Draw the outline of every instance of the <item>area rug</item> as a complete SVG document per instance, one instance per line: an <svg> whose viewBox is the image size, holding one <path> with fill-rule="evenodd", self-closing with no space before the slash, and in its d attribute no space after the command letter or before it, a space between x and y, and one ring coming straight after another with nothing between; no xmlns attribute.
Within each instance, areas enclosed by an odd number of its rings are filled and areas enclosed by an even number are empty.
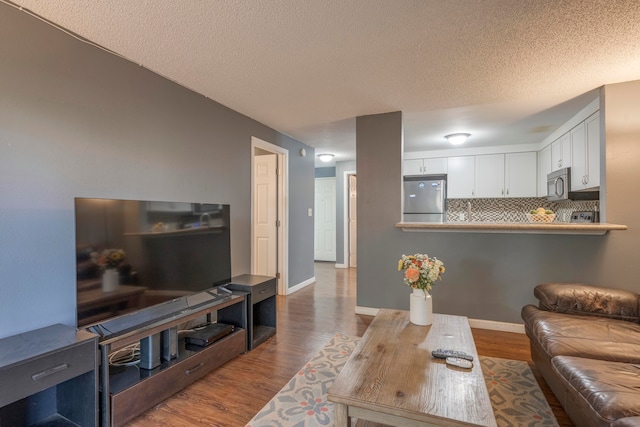
<svg viewBox="0 0 640 427"><path fill-rule="evenodd" d="M358 343L359 338L337 333L253 418L245 427L300 427L333 426L333 404L326 399L327 393L332 384ZM498 426L503 427L520 426L537 427L558 425L553 413L526 362L480 356L480 361Z"/></svg>

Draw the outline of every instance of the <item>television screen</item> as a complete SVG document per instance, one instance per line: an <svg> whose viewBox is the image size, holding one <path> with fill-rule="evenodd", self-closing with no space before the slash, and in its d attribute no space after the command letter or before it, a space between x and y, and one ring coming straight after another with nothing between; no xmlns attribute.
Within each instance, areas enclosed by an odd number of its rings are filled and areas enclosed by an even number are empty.
<svg viewBox="0 0 640 427"><path fill-rule="evenodd" d="M220 204L75 198L75 211L77 275L77 324L79 328L98 323L125 328L124 321L116 322L114 318L145 309L150 319L178 311L191 304L208 300L206 291L216 286L229 283L231 279L230 232L230 205Z"/></svg>

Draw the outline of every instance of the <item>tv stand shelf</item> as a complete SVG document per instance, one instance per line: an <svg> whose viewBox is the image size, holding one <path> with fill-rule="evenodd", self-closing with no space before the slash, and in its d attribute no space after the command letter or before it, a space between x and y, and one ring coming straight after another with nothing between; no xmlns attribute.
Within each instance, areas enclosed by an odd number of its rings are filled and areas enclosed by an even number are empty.
<svg viewBox="0 0 640 427"><path fill-rule="evenodd" d="M246 337L247 317L245 295L241 293L235 293L223 299L219 299L193 308L184 309L177 313L149 322L141 322L139 327L130 328L124 333L103 337L99 342L101 364L100 368L101 418L103 426L121 426L238 355L247 352ZM186 346L183 339L178 340L178 358L164 361L154 369L144 369L138 366L124 367L109 366L109 356L113 351L122 349L143 339L157 335L190 321L206 317L208 322L217 322L235 325L234 332L205 347Z"/></svg>

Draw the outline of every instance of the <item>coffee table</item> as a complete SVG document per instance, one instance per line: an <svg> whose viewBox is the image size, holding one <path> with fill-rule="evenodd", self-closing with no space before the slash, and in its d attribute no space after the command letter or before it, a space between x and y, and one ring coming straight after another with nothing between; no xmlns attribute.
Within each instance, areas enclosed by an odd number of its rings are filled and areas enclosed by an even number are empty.
<svg viewBox="0 0 640 427"><path fill-rule="evenodd" d="M352 417L393 426L497 426L467 317L438 314L434 314L432 326L417 326L409 323L409 311L381 309L368 328L363 337L328 392L328 400L334 403L335 427L349 427ZM432 358L431 351L439 347L464 351L474 356L474 365L472 369L462 369L448 365L442 360Z"/></svg>

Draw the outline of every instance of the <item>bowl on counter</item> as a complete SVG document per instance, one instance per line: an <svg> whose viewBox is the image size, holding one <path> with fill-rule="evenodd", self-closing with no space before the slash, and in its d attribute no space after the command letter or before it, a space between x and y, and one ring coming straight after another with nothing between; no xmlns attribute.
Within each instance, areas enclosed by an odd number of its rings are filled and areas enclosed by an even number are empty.
<svg viewBox="0 0 640 427"><path fill-rule="evenodd" d="M534 223L552 223L555 219L556 215L554 214L536 214L526 213L526 216L529 222Z"/></svg>

